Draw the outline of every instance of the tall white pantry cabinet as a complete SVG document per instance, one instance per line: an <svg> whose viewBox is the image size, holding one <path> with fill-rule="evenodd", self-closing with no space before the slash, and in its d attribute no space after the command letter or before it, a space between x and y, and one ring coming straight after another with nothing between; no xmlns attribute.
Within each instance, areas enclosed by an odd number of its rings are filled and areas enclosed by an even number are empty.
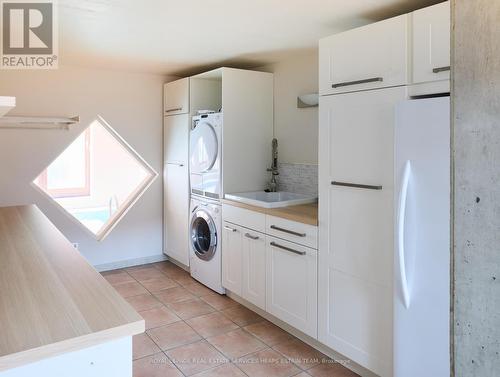
<svg viewBox="0 0 500 377"><path fill-rule="evenodd" d="M412 95L434 94L449 91L449 1L440 4L325 38L320 41L319 168L318 333L318 340L376 374L384 377L393 375L393 273L394 251L394 154L395 109L397 104Z"/></svg>

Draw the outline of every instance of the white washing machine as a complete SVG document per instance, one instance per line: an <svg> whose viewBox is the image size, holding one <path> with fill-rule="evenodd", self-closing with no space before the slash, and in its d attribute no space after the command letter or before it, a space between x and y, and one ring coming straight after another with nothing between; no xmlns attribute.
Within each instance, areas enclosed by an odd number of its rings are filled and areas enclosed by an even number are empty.
<svg viewBox="0 0 500 377"><path fill-rule="evenodd" d="M194 116L193 119L190 134L190 156L189 165L190 175L191 193L197 195L217 200L221 199L221 179L222 131L222 113L213 113Z"/></svg>
<svg viewBox="0 0 500 377"><path fill-rule="evenodd" d="M221 229L222 225L221 210L221 206L219 202L193 197L191 200L191 216L189 229L190 241L190 271L192 277L213 290L221 294L225 293L222 282Z"/></svg>

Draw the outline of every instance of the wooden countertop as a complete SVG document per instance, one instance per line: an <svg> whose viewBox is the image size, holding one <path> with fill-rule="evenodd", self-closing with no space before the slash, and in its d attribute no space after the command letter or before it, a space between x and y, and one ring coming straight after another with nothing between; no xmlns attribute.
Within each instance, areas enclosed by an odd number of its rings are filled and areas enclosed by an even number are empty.
<svg viewBox="0 0 500 377"><path fill-rule="evenodd" d="M0 208L0 371L8 369L71 351L75 351L115 339L144 332L144 321L134 310L78 252L35 205L25 206Z"/></svg>
<svg viewBox="0 0 500 377"><path fill-rule="evenodd" d="M264 208L226 199L222 199L222 202L233 206L243 208L262 213L298 222L315 226L318 226L318 203L291 206L279 208Z"/></svg>

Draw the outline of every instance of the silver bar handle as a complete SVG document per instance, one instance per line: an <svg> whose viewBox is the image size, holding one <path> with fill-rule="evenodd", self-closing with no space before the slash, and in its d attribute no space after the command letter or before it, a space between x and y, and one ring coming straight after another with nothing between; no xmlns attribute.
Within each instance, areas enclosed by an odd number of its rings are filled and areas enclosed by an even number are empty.
<svg viewBox="0 0 500 377"><path fill-rule="evenodd" d="M382 82L384 78L380 77L373 77L375 78L370 78L361 80L357 80L353 81L343 82L332 84L332 88L336 88L348 86L361 84L375 82Z"/></svg>
<svg viewBox="0 0 500 377"><path fill-rule="evenodd" d="M439 67L432 69L433 73L438 73L452 70L450 66L442 66L444 67Z"/></svg>
<svg viewBox="0 0 500 377"><path fill-rule="evenodd" d="M237 232L237 229L229 227L230 226L224 226L224 230L225 229L232 232Z"/></svg>
<svg viewBox="0 0 500 377"><path fill-rule="evenodd" d="M352 183L346 182L332 181L331 184L335 186L351 187L356 188L366 189L375 190L382 190L384 186L380 185L371 185Z"/></svg>
<svg viewBox="0 0 500 377"><path fill-rule="evenodd" d="M306 237L306 233L300 233L290 230L273 225L270 226L271 229L286 233L300 237Z"/></svg>
<svg viewBox="0 0 500 377"><path fill-rule="evenodd" d="M165 114L166 113L177 111L180 111L184 108L180 107L177 107L179 108L173 108L165 110Z"/></svg>
<svg viewBox="0 0 500 377"><path fill-rule="evenodd" d="M299 255L306 255L306 252L304 251L300 251L280 245L274 242L270 242L270 244L271 246L285 250Z"/></svg>
<svg viewBox="0 0 500 377"><path fill-rule="evenodd" d="M177 166L182 167L185 165L183 163L173 162L167 162L167 165L173 165Z"/></svg>
<svg viewBox="0 0 500 377"><path fill-rule="evenodd" d="M244 237L246 237L253 240L258 240L259 238L259 236L254 236L248 233L243 234L246 236Z"/></svg>

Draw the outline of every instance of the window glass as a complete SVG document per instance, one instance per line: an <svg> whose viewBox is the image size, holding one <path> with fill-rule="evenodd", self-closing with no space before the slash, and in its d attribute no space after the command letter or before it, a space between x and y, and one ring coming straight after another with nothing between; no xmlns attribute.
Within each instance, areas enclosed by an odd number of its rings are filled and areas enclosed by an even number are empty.
<svg viewBox="0 0 500 377"><path fill-rule="evenodd" d="M63 209L99 239L103 239L155 179L158 174L101 118L94 122L76 139L35 179L34 184L55 201Z"/></svg>

